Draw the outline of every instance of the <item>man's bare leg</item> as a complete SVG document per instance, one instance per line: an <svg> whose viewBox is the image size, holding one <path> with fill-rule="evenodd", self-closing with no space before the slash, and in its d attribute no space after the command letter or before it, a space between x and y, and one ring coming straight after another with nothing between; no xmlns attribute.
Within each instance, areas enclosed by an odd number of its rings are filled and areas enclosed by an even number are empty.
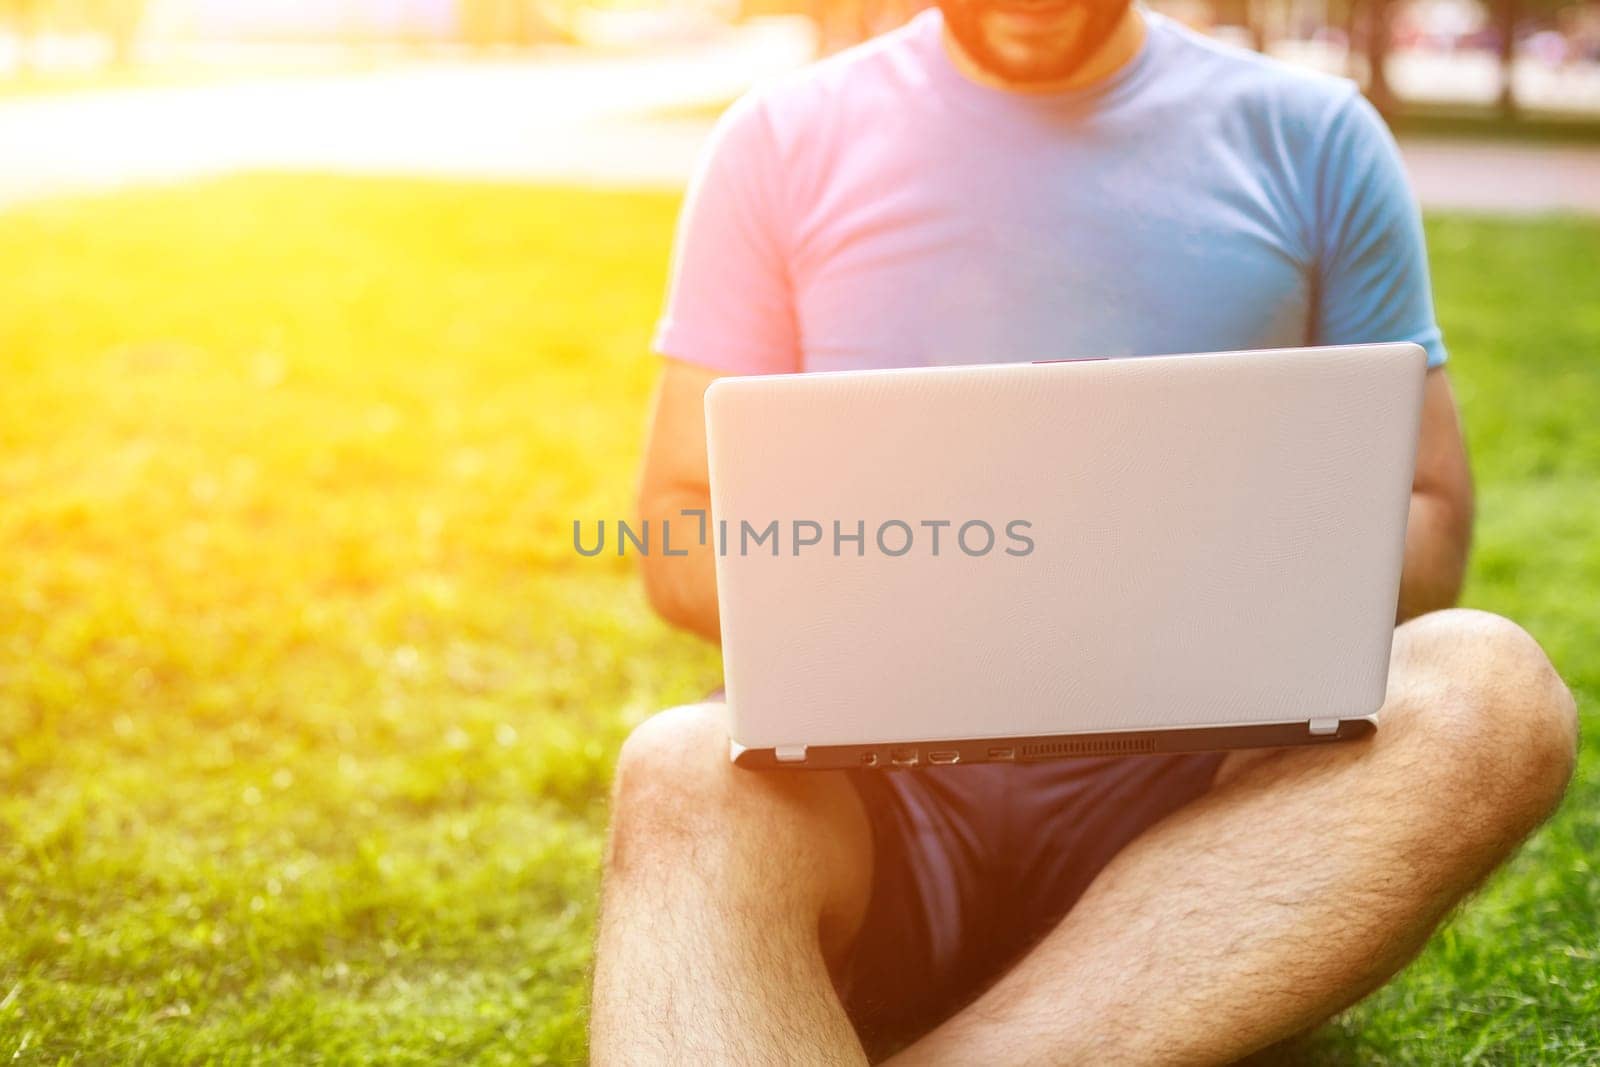
<svg viewBox="0 0 1600 1067"><path fill-rule="evenodd" d="M834 773L753 773L730 766L725 725L715 705L665 711L635 730L619 758L598 936L591 1014L591 1054L596 1064L690 1063L815 1064L866 1062L834 989L827 960L841 957L861 924L870 891L872 852L870 827L853 786Z"/></svg>
<svg viewBox="0 0 1600 1067"><path fill-rule="evenodd" d="M1446 912L1512 851L1556 805L1574 766L1576 723L1573 700L1534 641L1511 623L1483 613L1456 611L1425 616L1398 628L1381 728L1368 742L1230 755L1212 792L1139 837L1107 867L1057 929L983 997L903 1054L897 1063L1225 1063L1319 1023L1376 988L1414 955Z"/></svg>

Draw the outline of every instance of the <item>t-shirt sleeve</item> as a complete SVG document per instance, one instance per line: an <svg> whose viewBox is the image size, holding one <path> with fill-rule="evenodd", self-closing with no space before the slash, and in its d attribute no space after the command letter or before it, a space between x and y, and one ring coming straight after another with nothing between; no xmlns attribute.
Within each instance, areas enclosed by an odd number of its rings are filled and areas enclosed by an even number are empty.
<svg viewBox="0 0 1600 1067"><path fill-rule="evenodd" d="M748 97L735 104L718 123L687 192L678 225L665 310L657 328L653 348L662 355L732 374L761 374L799 371L799 347L780 221L779 161L768 121L756 100Z"/></svg>
<svg viewBox="0 0 1600 1067"><path fill-rule="evenodd" d="M1313 322L1314 343L1329 344L1412 341L1426 349L1429 368L1445 363L1446 353L1435 317L1421 216L1394 140L1373 106L1353 90L1335 109L1320 148L1320 166L1316 176L1317 300Z"/></svg>

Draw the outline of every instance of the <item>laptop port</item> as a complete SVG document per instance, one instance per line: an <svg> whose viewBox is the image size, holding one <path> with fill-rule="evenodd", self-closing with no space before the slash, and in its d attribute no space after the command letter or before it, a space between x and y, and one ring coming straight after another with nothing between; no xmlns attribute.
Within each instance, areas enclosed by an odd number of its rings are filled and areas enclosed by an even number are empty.
<svg viewBox="0 0 1600 1067"><path fill-rule="evenodd" d="M1016 755L1016 751L1014 747L1007 746L1003 747L990 747L987 754L989 759L1001 761L1010 760L1014 760Z"/></svg>
<svg viewBox="0 0 1600 1067"><path fill-rule="evenodd" d="M953 750L937 750L928 752L928 760L930 764L939 765L948 765L958 763L960 759L959 751Z"/></svg>
<svg viewBox="0 0 1600 1067"><path fill-rule="evenodd" d="M870 767L877 766L879 759L877 752L867 752L861 754L859 758L860 765Z"/></svg>
<svg viewBox="0 0 1600 1067"><path fill-rule="evenodd" d="M915 748L893 748L890 752L891 763L897 766L916 766L919 761L919 751Z"/></svg>

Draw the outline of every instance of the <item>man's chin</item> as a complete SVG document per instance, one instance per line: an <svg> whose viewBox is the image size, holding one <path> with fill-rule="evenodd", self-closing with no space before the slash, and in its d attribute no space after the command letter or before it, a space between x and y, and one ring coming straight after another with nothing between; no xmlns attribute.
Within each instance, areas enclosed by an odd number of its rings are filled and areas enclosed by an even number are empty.
<svg viewBox="0 0 1600 1067"><path fill-rule="evenodd" d="M1017 40L1008 36L998 38L985 35L981 48L968 50L976 64L992 76L1017 85L1045 85L1065 82L1081 68L1081 55L1070 40L1066 43Z"/></svg>
<svg viewBox="0 0 1600 1067"><path fill-rule="evenodd" d="M1055 84L1070 80L1080 71L1085 61L1101 47L1121 16L1121 10L1097 12L1086 3L998 6L954 15L946 10L946 24L973 62L990 75L1018 86Z"/></svg>

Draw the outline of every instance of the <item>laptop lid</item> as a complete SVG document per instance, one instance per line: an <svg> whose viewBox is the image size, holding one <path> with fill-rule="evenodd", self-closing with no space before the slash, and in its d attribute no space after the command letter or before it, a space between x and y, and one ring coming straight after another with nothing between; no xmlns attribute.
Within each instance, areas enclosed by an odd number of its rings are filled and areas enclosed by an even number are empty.
<svg viewBox="0 0 1600 1067"><path fill-rule="evenodd" d="M1421 404L1425 354L1414 344L1390 344L1045 363L923 368L718 379L706 394L712 504L730 732L737 747L794 754L812 746L1204 729L1370 717L1384 698Z"/></svg>

